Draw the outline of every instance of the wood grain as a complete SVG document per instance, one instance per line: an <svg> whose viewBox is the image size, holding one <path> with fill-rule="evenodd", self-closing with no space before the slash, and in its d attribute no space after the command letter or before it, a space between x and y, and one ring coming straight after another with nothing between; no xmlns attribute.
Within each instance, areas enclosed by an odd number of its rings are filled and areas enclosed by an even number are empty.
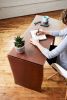
<svg viewBox="0 0 67 100"><path fill-rule="evenodd" d="M9 52L13 47L14 37L16 37L18 35L24 36L24 34L23 34L32 21L35 15L30 15L32 16L19 17L10 19L0 20L0 99L3 100L54 100L52 99L57 100L64 100L65 92L65 83L63 78L59 75L53 77L52 80L46 81L44 80L53 73L55 73L55 72L46 62L46 68L44 68L44 77L42 86L43 90L41 93L25 88L15 84L14 81L11 69L10 68L9 61L8 63L7 55ZM54 18L59 19L61 11L54 11L56 12L43 13L39 15L47 15Z"/></svg>

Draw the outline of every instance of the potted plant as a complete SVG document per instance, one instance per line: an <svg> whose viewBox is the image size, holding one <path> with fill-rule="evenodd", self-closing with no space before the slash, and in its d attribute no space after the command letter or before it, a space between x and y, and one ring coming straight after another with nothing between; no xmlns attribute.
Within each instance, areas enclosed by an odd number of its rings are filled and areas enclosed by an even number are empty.
<svg viewBox="0 0 67 100"><path fill-rule="evenodd" d="M19 53L23 53L24 51L24 47L25 41L23 40L24 39L19 36L18 35L15 39L15 43L14 41L16 51Z"/></svg>

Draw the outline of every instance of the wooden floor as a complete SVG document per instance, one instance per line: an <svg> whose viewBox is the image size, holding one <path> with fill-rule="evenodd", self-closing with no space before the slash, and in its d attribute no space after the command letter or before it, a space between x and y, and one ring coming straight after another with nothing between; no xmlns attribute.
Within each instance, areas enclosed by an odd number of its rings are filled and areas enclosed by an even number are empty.
<svg viewBox="0 0 67 100"><path fill-rule="evenodd" d="M35 15L31 15L31 16L20 17L8 19L0 20L0 100L64 100L65 92L65 84L64 80L60 75L54 76L53 81L52 80L46 81L44 80L53 73L55 73L55 71L47 64L46 63L46 68L44 70L44 78L42 86L43 89L41 93L35 91L19 86L14 83L14 81L12 73L8 60L7 56L9 52L12 48L14 45L13 46L14 38L14 37L18 35L23 35L21 36L25 35L23 34L24 32L28 27L32 21ZM51 12L39 14L40 15L47 15L54 18L59 19L61 11L54 11L56 12Z"/></svg>

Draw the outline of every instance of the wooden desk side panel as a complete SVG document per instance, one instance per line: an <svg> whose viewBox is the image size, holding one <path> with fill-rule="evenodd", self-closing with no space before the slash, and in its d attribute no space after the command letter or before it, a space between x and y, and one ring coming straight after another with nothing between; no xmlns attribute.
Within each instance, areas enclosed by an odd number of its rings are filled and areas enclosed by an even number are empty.
<svg viewBox="0 0 67 100"><path fill-rule="evenodd" d="M28 88L31 89L38 91L41 91L41 86L43 79L43 66L39 65L38 64L27 61L14 57L10 55L8 55L8 57L10 64L14 77L15 83L17 84Z"/></svg>

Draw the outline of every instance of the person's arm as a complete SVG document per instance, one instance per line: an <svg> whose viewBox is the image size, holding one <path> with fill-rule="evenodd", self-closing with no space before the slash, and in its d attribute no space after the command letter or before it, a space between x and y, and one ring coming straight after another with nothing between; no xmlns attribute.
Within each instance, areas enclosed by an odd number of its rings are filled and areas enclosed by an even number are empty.
<svg viewBox="0 0 67 100"><path fill-rule="evenodd" d="M49 31L44 30L40 29L39 30L37 34L38 35L42 34L55 36L63 36L67 35L67 28L66 28L62 30Z"/></svg>
<svg viewBox="0 0 67 100"><path fill-rule="evenodd" d="M66 36L67 34L67 28L64 28L64 29L56 31L50 31L50 33L54 36Z"/></svg>
<svg viewBox="0 0 67 100"><path fill-rule="evenodd" d="M43 35L43 34L47 35L51 35L51 33L52 32L41 29L38 29L37 33L35 34L39 35Z"/></svg>
<svg viewBox="0 0 67 100"><path fill-rule="evenodd" d="M59 36L59 32L61 31L56 30L58 31L49 31L41 29L38 29L38 32L35 34L39 35L43 35L42 34L55 36Z"/></svg>
<svg viewBox="0 0 67 100"><path fill-rule="evenodd" d="M37 46L44 56L45 56L49 59L53 58L57 56L63 51L67 48L67 35L62 42L54 49L51 51L50 51L46 48L45 48L38 42L34 40L31 40L31 42L33 45Z"/></svg>

